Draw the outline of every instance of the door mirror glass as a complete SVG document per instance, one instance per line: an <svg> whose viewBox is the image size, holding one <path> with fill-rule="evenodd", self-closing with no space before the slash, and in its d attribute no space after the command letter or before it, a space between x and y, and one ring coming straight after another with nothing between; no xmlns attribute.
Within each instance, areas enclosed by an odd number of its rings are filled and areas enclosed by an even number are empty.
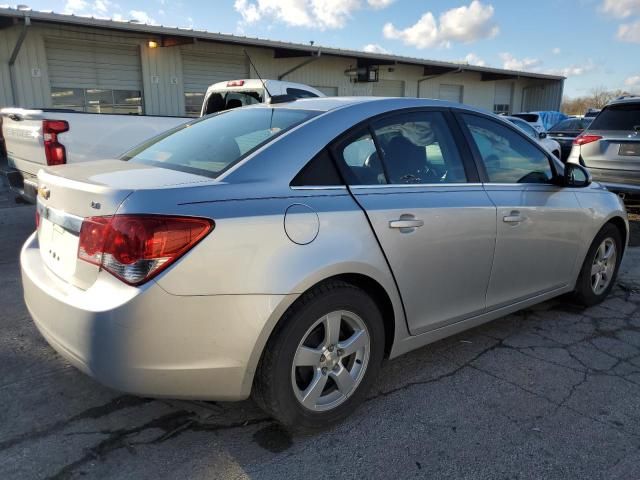
<svg viewBox="0 0 640 480"><path fill-rule="evenodd" d="M547 133L545 132L540 132L538 135L540 139L544 139L547 138Z"/></svg>
<svg viewBox="0 0 640 480"><path fill-rule="evenodd" d="M586 187L592 183L591 175L587 169L581 165L573 163L565 163L564 178L565 185L569 187L580 188Z"/></svg>

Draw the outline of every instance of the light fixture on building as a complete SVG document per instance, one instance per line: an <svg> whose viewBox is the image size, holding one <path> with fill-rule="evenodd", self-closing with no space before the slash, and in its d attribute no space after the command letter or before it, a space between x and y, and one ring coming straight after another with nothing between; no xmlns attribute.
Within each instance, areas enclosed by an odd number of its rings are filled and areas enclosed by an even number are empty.
<svg viewBox="0 0 640 480"><path fill-rule="evenodd" d="M151 48L157 48L159 46L158 42L154 40L150 40L149 42L148 40L148 47Z"/></svg>

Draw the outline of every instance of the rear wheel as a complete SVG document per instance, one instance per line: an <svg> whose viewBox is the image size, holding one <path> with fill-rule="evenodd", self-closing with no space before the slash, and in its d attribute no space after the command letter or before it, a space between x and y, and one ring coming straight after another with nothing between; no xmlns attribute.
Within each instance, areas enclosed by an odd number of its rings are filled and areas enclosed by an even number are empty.
<svg viewBox="0 0 640 480"><path fill-rule="evenodd" d="M586 306L591 306L602 302L610 292L614 285L622 255L622 239L619 231L613 224L606 224L596 236L587 254L576 285L575 298L578 302Z"/></svg>
<svg viewBox="0 0 640 480"><path fill-rule="evenodd" d="M285 425L302 430L315 430L339 421L351 414L363 399L379 371L384 352L384 331L381 314L375 303L363 290L348 283L336 281L318 287L303 295L285 315L265 348L256 376L253 391L254 400L268 413Z"/></svg>

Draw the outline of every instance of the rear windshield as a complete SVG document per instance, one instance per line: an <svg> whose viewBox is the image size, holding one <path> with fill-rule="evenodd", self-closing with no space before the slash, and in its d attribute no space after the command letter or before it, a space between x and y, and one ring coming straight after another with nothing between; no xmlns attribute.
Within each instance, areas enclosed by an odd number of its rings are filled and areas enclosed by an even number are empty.
<svg viewBox="0 0 640 480"><path fill-rule="evenodd" d="M550 132L563 131L580 131L588 127L592 120L593 119L589 119L573 118L564 120L556 124L551 128Z"/></svg>
<svg viewBox="0 0 640 480"><path fill-rule="evenodd" d="M523 119L524 120L528 122L533 122L535 123L538 119L538 114L522 113L520 114L513 114L512 116Z"/></svg>
<svg viewBox="0 0 640 480"><path fill-rule="evenodd" d="M278 108L263 108L259 107L233 110L197 120L164 133L135 148L123 156L123 160L142 163L211 177L215 177L252 151L267 143L275 137L318 114L320 112Z"/></svg>
<svg viewBox="0 0 640 480"><path fill-rule="evenodd" d="M604 108L600 113L593 121L590 126L590 130L614 130L633 131L635 127L640 128L640 103L628 104L612 105Z"/></svg>
<svg viewBox="0 0 640 480"><path fill-rule="evenodd" d="M205 108L203 114L205 115L248 105L264 102L264 93L262 89L256 90L246 90L236 91L226 90L218 92L212 92L207 98Z"/></svg>

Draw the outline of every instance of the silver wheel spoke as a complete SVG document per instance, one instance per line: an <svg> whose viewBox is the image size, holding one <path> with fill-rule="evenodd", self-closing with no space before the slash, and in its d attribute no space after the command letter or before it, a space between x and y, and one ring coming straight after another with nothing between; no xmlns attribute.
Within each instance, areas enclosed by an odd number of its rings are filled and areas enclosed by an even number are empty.
<svg viewBox="0 0 640 480"><path fill-rule="evenodd" d="M615 249L613 244L606 245L605 243L605 248L606 248L603 255L603 259L605 260L609 259L612 255Z"/></svg>
<svg viewBox="0 0 640 480"><path fill-rule="evenodd" d="M332 312L325 317L324 322L325 334L324 346L335 345L338 343L341 324L342 320L342 316L340 312Z"/></svg>
<svg viewBox="0 0 640 480"><path fill-rule="evenodd" d="M322 374L318 371L316 371L313 379L307 388L302 394L302 404L308 408L313 409L316 407L317 401L320 397L323 391L327 381L327 376Z"/></svg>
<svg viewBox="0 0 640 480"><path fill-rule="evenodd" d="M596 258L597 261L601 261L603 259L605 251L605 243L603 242L599 247L597 251Z"/></svg>
<svg viewBox="0 0 640 480"><path fill-rule="evenodd" d="M349 395L354 386L355 382L350 373L347 369L341 366L337 372L332 371L329 374L336 384L339 391L344 395Z"/></svg>
<svg viewBox="0 0 640 480"><path fill-rule="evenodd" d="M294 361L295 366L318 366L322 353L320 349L316 349L304 346L302 346L297 350Z"/></svg>
<svg viewBox="0 0 640 480"><path fill-rule="evenodd" d="M600 271L600 266L597 264L593 264L591 270L591 274L592 276L597 275Z"/></svg>
<svg viewBox="0 0 640 480"><path fill-rule="evenodd" d="M343 350L343 356L347 356L352 354L362 348L367 346L367 337L363 330L358 330L353 333L349 338L338 344L339 349Z"/></svg>

